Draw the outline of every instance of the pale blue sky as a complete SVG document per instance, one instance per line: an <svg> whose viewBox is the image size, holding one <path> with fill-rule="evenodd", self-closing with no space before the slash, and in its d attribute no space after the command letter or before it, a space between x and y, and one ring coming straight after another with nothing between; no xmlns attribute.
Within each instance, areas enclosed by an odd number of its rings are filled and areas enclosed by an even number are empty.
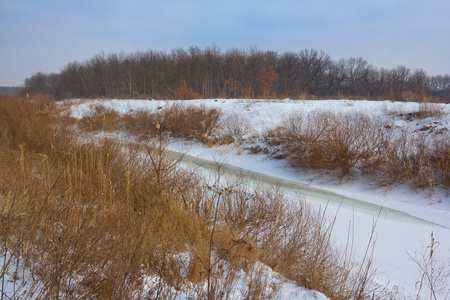
<svg viewBox="0 0 450 300"><path fill-rule="evenodd" d="M263 50L274 50L280 53L311 48L326 51L334 61L341 58L362 57L377 67L392 68L402 64L411 69L422 68L430 75L450 74L450 0L444 0L332 0L229 0L225 1L211 0L128 0L124 1L112 0L0 0L0 86L22 85L26 78L40 71L45 73L58 72L67 64L75 60L82 62L101 52L110 53L144 51L149 49L167 51L178 48L216 46L223 51L231 48L248 49L251 45Z"/></svg>

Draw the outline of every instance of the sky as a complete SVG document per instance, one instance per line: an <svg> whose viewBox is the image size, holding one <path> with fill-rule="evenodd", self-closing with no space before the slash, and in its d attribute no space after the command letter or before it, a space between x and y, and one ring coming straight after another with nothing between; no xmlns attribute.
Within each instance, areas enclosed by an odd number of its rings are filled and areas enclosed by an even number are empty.
<svg viewBox="0 0 450 300"><path fill-rule="evenodd" d="M439 75L450 74L450 0L444 0L274 0L270 1L262 0L125 0L0 0L0 86L19 86L24 84L25 79L38 72L49 73L58 73L69 63L74 61L83 62L100 53L131 53L139 51L154 50L169 52L174 49L196 46L202 48L215 46L224 51L233 48L245 50L251 47L283 53L287 51L297 52L306 49L324 50L334 60L362 57L375 67L388 69L403 65L413 70L420 68L426 71L428 75Z"/></svg>

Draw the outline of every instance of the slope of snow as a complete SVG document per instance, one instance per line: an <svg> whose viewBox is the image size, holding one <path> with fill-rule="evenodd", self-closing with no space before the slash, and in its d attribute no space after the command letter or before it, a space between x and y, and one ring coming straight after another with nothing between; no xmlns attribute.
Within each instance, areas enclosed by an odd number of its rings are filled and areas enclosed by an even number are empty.
<svg viewBox="0 0 450 300"><path fill-rule="evenodd" d="M378 268L378 274L375 280L381 285L387 284L392 288L397 290L407 299L416 298L417 283L421 276L419 268L409 257L429 247L432 233L439 242L439 248L435 249L434 257L444 262L450 260L450 198L445 192L438 189L431 195L426 191L414 192L404 186L395 186L387 189L379 188L362 181L341 183L328 181L311 174L301 174L289 168L285 161L268 160L266 156L249 154L242 150L231 145L209 148L200 144L176 141L169 146L175 150L185 152L191 155L221 162L284 179L296 181L329 190L339 194L382 206L405 212L434 223L436 225L408 223L380 217L375 227L374 234L376 242L374 256L374 261ZM420 103L399 103L388 101L367 101L329 100L311 101L273 100L209 99L185 101L190 105L202 105L221 109L224 115L248 122L252 130L247 133L246 137L262 134L266 129L282 124L284 119L293 112L308 112L318 110L341 112L350 112L361 111L384 120L396 128L402 128L413 134L425 134L419 129L428 128L427 134L450 128L450 105L434 104L432 108L441 112L442 116L438 119L429 118L418 120L409 120L403 116L420 110ZM360 213L354 210L329 204L327 210L331 217L337 215L334 233L337 243L342 245L346 243L349 230L354 233L354 252L357 257L362 258L367 248L377 214ZM107 100L100 103L122 113L142 109L152 110L169 105L173 101L135 100ZM89 112L96 102L91 100L72 100L71 115L78 118ZM319 203L305 197L312 205L323 207L324 203ZM449 277L446 284L450 286Z"/></svg>

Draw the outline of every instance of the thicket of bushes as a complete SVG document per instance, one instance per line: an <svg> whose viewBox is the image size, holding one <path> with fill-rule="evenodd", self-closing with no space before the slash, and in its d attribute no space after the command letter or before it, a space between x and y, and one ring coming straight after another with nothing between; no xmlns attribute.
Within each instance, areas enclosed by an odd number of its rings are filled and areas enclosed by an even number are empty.
<svg viewBox="0 0 450 300"><path fill-rule="evenodd" d="M272 98L288 97L296 99L346 98L361 99L386 99L404 101L450 101L450 75L428 76L424 70L411 70L402 65L389 70L375 67L362 58L352 58L333 61L326 52L309 49L293 52L278 53L273 51L263 51L253 48L247 51L232 49L223 52L214 47L204 48L192 47L186 50L177 48L169 53L150 50L146 52L111 54L100 54L84 62L73 62L64 67L60 73L49 74L37 73L25 80L23 92L47 94L57 99L106 97L113 98L137 97L163 99L223 98Z"/></svg>
<svg viewBox="0 0 450 300"><path fill-rule="evenodd" d="M295 113L290 116L283 125L267 131L264 138L269 147L268 151L273 157L286 158L293 167L313 170L328 173L333 178L341 180L350 179L357 174L363 174L365 178L377 183L383 187L400 183L409 185L415 189L429 189L432 193L435 187L443 188L448 191L450 187L450 136L448 131L443 131L438 134L416 135L409 134L399 129L394 130L391 125L376 119L364 113L358 112L351 114L345 114L328 111L320 111L307 114Z"/></svg>
<svg viewBox="0 0 450 300"><path fill-rule="evenodd" d="M1 258L0 281L2 293L7 284L12 290L6 297L21 299L33 297L51 299L97 298L104 299L170 298L182 292L193 298L225 298L233 292L240 278L239 271L244 270L250 283L242 292L242 297L269 298L271 291L265 288L265 279L255 263L260 261L286 277L304 286L321 291L333 299L366 299L378 294L370 289L371 261L358 262L334 249L330 234L333 225L325 219L323 212L316 211L302 202L291 205L278 191L246 186L238 183L223 183L218 176L215 180L204 180L191 169L181 168L175 159L164 153L164 137L155 143L141 144L140 148L127 150L111 139L97 142L80 142L73 132L74 121L66 116L62 117L54 103L45 99L18 99L1 96L0 101L1 142L0 161L0 250ZM81 120L88 126L100 126L92 120ZM101 127L108 123L105 114ZM7 273L12 282L5 282ZM107 116L117 117L112 111Z"/></svg>

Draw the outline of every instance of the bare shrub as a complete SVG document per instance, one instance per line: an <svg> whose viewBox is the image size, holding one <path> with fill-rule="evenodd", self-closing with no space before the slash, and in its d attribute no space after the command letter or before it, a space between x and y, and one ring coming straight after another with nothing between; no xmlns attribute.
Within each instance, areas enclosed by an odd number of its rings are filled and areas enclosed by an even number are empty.
<svg viewBox="0 0 450 300"><path fill-rule="evenodd" d="M172 136L188 138L194 138L202 142L207 142L216 131L222 112L214 108L210 109L202 105L198 107L196 106L190 106L178 103L175 102L158 113L159 122L161 125L162 130L170 132Z"/></svg>
<svg viewBox="0 0 450 300"><path fill-rule="evenodd" d="M205 143L217 139L215 135L220 126L219 122L222 115L222 111L212 108L208 108L203 105L199 106L189 105L177 102L175 102L170 105L155 112L151 111L143 110L127 113L120 118L120 122L115 122L116 125L121 124L122 128L131 134L137 136L141 141L156 136L160 128L164 135L189 139L194 139Z"/></svg>
<svg viewBox="0 0 450 300"><path fill-rule="evenodd" d="M435 141L433 146L434 152L433 161L436 166L436 170L438 180L438 184L441 184L445 189L450 190L450 137L448 134L445 138L441 140Z"/></svg>
<svg viewBox="0 0 450 300"><path fill-rule="evenodd" d="M418 167L418 162L414 155L416 143L413 139L409 137L406 131L403 131L385 145L386 148L384 152L386 156L385 164L382 167L379 174L378 183L382 186L386 186L397 183L407 183L412 181L415 175L414 174Z"/></svg>
<svg viewBox="0 0 450 300"><path fill-rule="evenodd" d="M252 133L253 129L248 120L242 117L237 114L228 115L221 119L220 123L220 127L222 131L217 138L217 143L222 144L229 144L235 142L241 145L244 141L244 136Z"/></svg>
<svg viewBox="0 0 450 300"><path fill-rule="evenodd" d="M347 115L330 112L314 112L305 116L299 114L291 115L283 125L266 133L266 140L275 150L274 154L287 158L291 165L295 167L329 171L339 179L350 178L356 170L369 173L375 168L382 163L379 154L387 140L387 134L382 126L375 120L362 113L355 113Z"/></svg>
<svg viewBox="0 0 450 300"><path fill-rule="evenodd" d="M323 292L333 299L364 298L374 295L378 292L370 288L370 279L374 271L370 252L362 262L358 263L352 257L340 252L335 248L331 235L335 222L326 218L326 211L317 211L301 200L294 205L287 200L279 190L256 187L250 190L244 186L240 186L225 196L222 202L224 221L232 236L231 244L226 259L232 259L237 256L243 258L246 266L255 260L263 262L275 271L305 287Z"/></svg>
<svg viewBox="0 0 450 300"><path fill-rule="evenodd" d="M417 189L429 188L432 193L436 187L441 187L448 190L449 186L449 175L450 155L449 151L450 147L448 134L438 135L433 135L426 137L422 136L414 137L403 132L386 144L385 155L385 162L380 170L378 176L380 185L388 185L396 183L400 183L409 184L412 188Z"/></svg>
<svg viewBox="0 0 450 300"><path fill-rule="evenodd" d="M118 129L120 124L120 116L118 112L101 104L96 104L93 108L89 114L84 116L80 119L79 123L84 130L93 131L97 131L101 130L106 131L113 131Z"/></svg>
<svg viewBox="0 0 450 300"><path fill-rule="evenodd" d="M413 255L408 253L411 260L419 267L421 278L416 285L417 295L417 299L420 299L421 295L423 289L427 288L429 292L429 299L441 299L438 297L445 297L446 300L450 293L449 282L450 284L450 261L443 261L436 257L436 253L435 253L439 246L439 242L435 240L433 232L432 231L430 245L420 251L416 251Z"/></svg>
<svg viewBox="0 0 450 300"><path fill-rule="evenodd" d="M362 174L375 181L382 186L387 186L398 183L407 184L416 189L429 189L432 193L436 187L449 188L449 137L448 132L425 136L421 135L413 136L405 130L394 133L389 126L362 113L344 114L329 112L314 112L305 115L294 114L278 127L267 131L264 138L272 156L276 158L286 158L293 167L310 169L326 173L332 177L340 180L349 179L356 174Z"/></svg>
<svg viewBox="0 0 450 300"><path fill-rule="evenodd" d="M129 133L134 136L141 140L145 140L156 135L156 127L158 123L158 120L155 113L147 110L138 110L133 112L128 113L122 116L121 120L122 128Z"/></svg>
<svg viewBox="0 0 450 300"><path fill-rule="evenodd" d="M244 136L252 133L253 129L248 120L242 117L237 114L227 115L221 122L221 126L223 129L225 136L231 137L234 141L238 141L241 144L244 140Z"/></svg>

